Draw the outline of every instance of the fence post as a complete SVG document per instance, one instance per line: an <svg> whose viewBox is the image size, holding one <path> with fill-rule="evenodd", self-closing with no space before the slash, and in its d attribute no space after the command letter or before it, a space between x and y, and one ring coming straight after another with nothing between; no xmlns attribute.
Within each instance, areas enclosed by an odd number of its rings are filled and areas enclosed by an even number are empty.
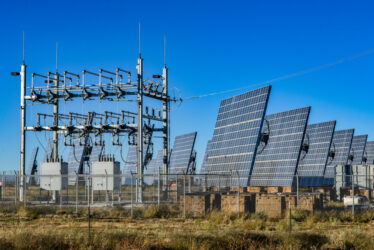
<svg viewBox="0 0 374 250"><path fill-rule="evenodd" d="M106 197L106 206L108 206L109 201L109 197L108 182L108 175L106 170L105 169L106 181L106 190L105 191L106 195L105 199Z"/></svg>
<svg viewBox="0 0 374 250"><path fill-rule="evenodd" d="M237 172L238 180L238 187L237 198L238 214L238 218L240 215L240 180L239 173L240 172L236 171Z"/></svg>
<svg viewBox="0 0 374 250"><path fill-rule="evenodd" d="M354 176L353 165L352 168L352 172L351 170L352 174L352 216L354 220L355 207L354 200Z"/></svg>
<svg viewBox="0 0 374 250"><path fill-rule="evenodd" d="M23 178L23 186L24 200L24 206L26 209L27 201L26 186L24 180L25 182L25 178Z"/></svg>
<svg viewBox="0 0 374 250"><path fill-rule="evenodd" d="M183 183L184 189L183 187L184 201L184 217L186 217L186 185L185 180L186 176L184 175Z"/></svg>
<svg viewBox="0 0 374 250"><path fill-rule="evenodd" d="M178 201L178 173L176 176L176 204Z"/></svg>
<svg viewBox="0 0 374 250"><path fill-rule="evenodd" d="M17 173L15 171L15 197L14 202L16 205L17 201L17 193L18 179Z"/></svg>
<svg viewBox="0 0 374 250"><path fill-rule="evenodd" d="M218 190L220 193L220 181L221 183L220 173L218 176L218 181L219 179L218 184Z"/></svg>
<svg viewBox="0 0 374 250"><path fill-rule="evenodd" d="M296 173L296 177L297 191L297 207L299 210L299 177L298 173Z"/></svg>
<svg viewBox="0 0 374 250"><path fill-rule="evenodd" d="M131 203L131 219L133 216L133 175L131 172L131 184L130 189Z"/></svg>
<svg viewBox="0 0 374 250"><path fill-rule="evenodd" d="M160 204L160 170L158 167L158 183L157 181L158 185L158 194L157 201L159 206Z"/></svg>
<svg viewBox="0 0 374 250"><path fill-rule="evenodd" d="M79 183L77 182L79 182L78 179L79 181L78 174L77 172L76 175L76 214L78 214L78 200L79 202L78 197L79 197L78 194Z"/></svg>
<svg viewBox="0 0 374 250"><path fill-rule="evenodd" d="M189 184L188 189L189 187L188 193L191 193L191 183L192 185L191 180L191 175L189 175L189 177L188 182Z"/></svg>

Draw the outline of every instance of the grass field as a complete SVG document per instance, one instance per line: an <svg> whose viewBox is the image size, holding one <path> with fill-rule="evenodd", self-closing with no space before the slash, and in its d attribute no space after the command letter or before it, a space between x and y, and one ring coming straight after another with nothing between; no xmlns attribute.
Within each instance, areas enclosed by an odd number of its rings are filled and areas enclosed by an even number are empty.
<svg viewBox="0 0 374 250"><path fill-rule="evenodd" d="M345 211L333 206L328 211L311 214L304 211L295 211L291 217L292 232L290 229L290 218L267 219L264 214L243 214L239 217L234 214L227 215L220 212L213 212L206 217L196 218L180 218L180 213L175 208L151 206L145 209L135 209L131 219L129 211L121 208L91 210L90 225L89 231L87 209L81 210L75 215L75 208L33 207L24 208L19 205L0 206L0 249L374 249L374 213L370 211L358 212L353 220L350 211Z"/></svg>

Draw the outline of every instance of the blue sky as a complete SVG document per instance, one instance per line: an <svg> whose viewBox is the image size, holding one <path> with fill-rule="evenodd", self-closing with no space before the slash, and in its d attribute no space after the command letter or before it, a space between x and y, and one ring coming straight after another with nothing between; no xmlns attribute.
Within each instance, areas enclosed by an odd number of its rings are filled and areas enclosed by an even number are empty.
<svg viewBox="0 0 374 250"><path fill-rule="evenodd" d="M3 3L0 12L0 76L2 87L0 95L0 110L2 121L0 125L0 171L18 169L20 81L8 73L19 70L22 59L22 31L26 30L26 57L29 81L32 72L44 73L55 69L55 45L59 41L59 69L80 72L84 69L96 71L100 68L111 69L118 67L129 69L134 72L138 53L138 22L142 22L142 52L145 76L160 73L163 65L163 35L167 35L167 61L172 91L178 97L187 97L235 88L271 79L337 60L374 48L374 3L370 1L8 1ZM312 106L310 122L337 120L337 129L356 128L356 134L369 134L369 140L374 140L373 89L374 73L373 69L374 53L364 57L315 72L274 83L267 113L271 113L304 106ZM238 93L234 92L185 102L172 108L172 136L198 130L196 149L201 163L207 141L212 136L220 100ZM61 110L68 111L104 110L109 106L105 102L95 106L79 102L62 105ZM43 143L48 136L41 132L37 137L30 132L28 136L28 149L38 145L37 138ZM125 108L127 104L119 103L113 110ZM42 107L35 105L32 111L42 111ZM120 152L114 147L109 147L107 151ZM29 116L28 122L32 123L35 117Z"/></svg>

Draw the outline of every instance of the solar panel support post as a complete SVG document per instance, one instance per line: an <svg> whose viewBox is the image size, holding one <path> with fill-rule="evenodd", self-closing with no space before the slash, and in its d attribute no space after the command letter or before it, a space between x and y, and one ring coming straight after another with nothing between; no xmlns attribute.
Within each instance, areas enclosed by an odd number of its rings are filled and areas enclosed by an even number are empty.
<svg viewBox="0 0 374 250"><path fill-rule="evenodd" d="M170 100L168 98L168 68L166 67L166 63L165 63L162 76L163 78L163 96L167 99L163 100L163 172L164 178L163 182L164 188L167 194L167 183L169 163L169 119L170 121L169 112L169 104Z"/></svg>
<svg viewBox="0 0 374 250"><path fill-rule="evenodd" d="M22 203L24 196L24 186L25 184L24 179L25 169L26 141L26 129L25 131L26 123L26 105L25 101L26 87L26 66L24 61L21 67L20 77L21 79L21 102L20 106L21 112L21 118L20 125L21 129L20 144L20 188L19 199Z"/></svg>
<svg viewBox="0 0 374 250"><path fill-rule="evenodd" d="M143 185L143 166L144 162L143 155L143 102L143 60L141 57L140 52L137 62L137 107L138 109L137 120L138 118L137 125L137 178L136 201L142 203L143 189L142 191Z"/></svg>

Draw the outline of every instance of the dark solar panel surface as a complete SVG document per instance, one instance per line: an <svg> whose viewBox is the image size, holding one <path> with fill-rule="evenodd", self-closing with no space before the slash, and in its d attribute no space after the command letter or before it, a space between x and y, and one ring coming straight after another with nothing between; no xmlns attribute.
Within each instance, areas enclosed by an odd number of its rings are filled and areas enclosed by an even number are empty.
<svg viewBox="0 0 374 250"><path fill-rule="evenodd" d="M210 177L209 185L237 185L248 186L249 175L253 165L256 150L260 136L271 88L271 86L267 86L262 88L257 89L222 100L220 106L213 137L209 145L208 156L207 160L203 167L204 173L225 175L233 173L238 177L232 179L233 183L219 183L221 180Z"/></svg>
<svg viewBox="0 0 374 250"><path fill-rule="evenodd" d="M159 150L156 157L151 160L148 165L144 172L145 176L144 178L144 182L149 185L153 184L154 182L158 180L158 173L162 174L163 166L163 150Z"/></svg>
<svg viewBox="0 0 374 250"><path fill-rule="evenodd" d="M269 124L269 128L270 134L268 143L262 152L257 154L250 182L250 186L292 186L297 166L303 140L310 111L310 107L306 107L297 109L269 115L265 117ZM267 129L265 125L263 129Z"/></svg>
<svg viewBox="0 0 374 250"><path fill-rule="evenodd" d="M357 135L359 136L354 136L352 140L352 144L350 154L354 157L352 162L350 163L353 165L361 165L364 154L368 135Z"/></svg>
<svg viewBox="0 0 374 250"><path fill-rule="evenodd" d="M374 165L374 141L368 141L366 145L365 151L366 151L365 155L367 158L367 164L372 165Z"/></svg>
<svg viewBox="0 0 374 250"><path fill-rule="evenodd" d="M183 174L187 173L189 166L189 165L193 151L197 132L193 132L191 133L185 134L177 136L176 137L174 143L172 152L170 158L169 170L169 174Z"/></svg>
<svg viewBox="0 0 374 250"><path fill-rule="evenodd" d="M354 129L349 129L345 130L339 130L334 132L333 141L332 140L331 150L335 152L335 156L333 160L327 164L326 171L325 169L324 184L327 185L334 185L335 171L335 166L339 165L344 166L348 163L348 159L352 141L354 132Z"/></svg>
<svg viewBox="0 0 374 250"><path fill-rule="evenodd" d="M324 174L329 154L331 144L336 123L336 121L331 121L320 123L307 125L306 132L304 138L304 144L308 142L309 148L307 153L303 152L301 153L297 170L299 178L299 186L322 186L323 182Z"/></svg>

